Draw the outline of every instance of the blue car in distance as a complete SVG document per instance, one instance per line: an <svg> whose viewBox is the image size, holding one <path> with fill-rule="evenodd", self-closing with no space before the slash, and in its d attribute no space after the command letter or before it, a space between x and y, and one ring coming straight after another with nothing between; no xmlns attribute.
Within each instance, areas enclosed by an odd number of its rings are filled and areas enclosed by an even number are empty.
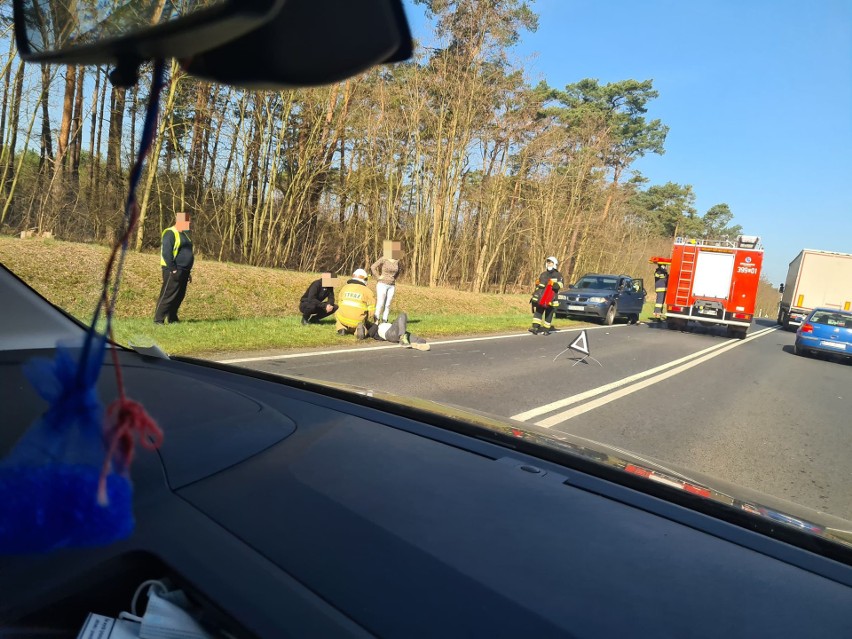
<svg viewBox="0 0 852 639"><path fill-rule="evenodd" d="M811 312L796 332L795 353L799 355L806 355L810 353L825 353L848 358L852 358L852 312L827 308L817 308Z"/></svg>

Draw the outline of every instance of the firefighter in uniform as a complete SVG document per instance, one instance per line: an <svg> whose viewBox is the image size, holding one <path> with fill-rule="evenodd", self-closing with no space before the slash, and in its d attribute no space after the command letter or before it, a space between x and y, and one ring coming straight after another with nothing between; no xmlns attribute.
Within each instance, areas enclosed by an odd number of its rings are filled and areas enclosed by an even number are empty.
<svg viewBox="0 0 852 639"><path fill-rule="evenodd" d="M187 285L191 280L191 272L194 261L192 242L189 235L190 225L190 216L185 213L177 213L175 224L162 232L161 259L162 285L155 312L154 323L163 325L167 318L170 324L179 322L178 311L186 295Z"/></svg>
<svg viewBox="0 0 852 639"><path fill-rule="evenodd" d="M654 273L655 283L655 290L656 296L653 317L662 319L664 311L664 307L668 280L668 272L664 264L660 263Z"/></svg>
<svg viewBox="0 0 852 639"><path fill-rule="evenodd" d="M533 315L532 325L529 331L535 335L542 334L546 335L553 331L552 321L558 302L557 294L564 284L561 273L557 270L558 262L556 258L552 256L546 259L545 266L545 271L540 274L530 301Z"/></svg>
<svg viewBox="0 0 852 639"><path fill-rule="evenodd" d="M375 314L376 303L373 291L367 287L367 272L360 268L355 270L352 276L342 288L338 296L339 306L335 316L336 320L336 330L339 335L355 334L357 339L365 339L370 325L368 318Z"/></svg>

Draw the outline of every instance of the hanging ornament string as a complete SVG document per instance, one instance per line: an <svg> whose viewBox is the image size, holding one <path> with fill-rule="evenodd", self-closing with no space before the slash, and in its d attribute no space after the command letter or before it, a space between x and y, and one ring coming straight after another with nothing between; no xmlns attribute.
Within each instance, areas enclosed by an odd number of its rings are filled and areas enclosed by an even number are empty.
<svg viewBox="0 0 852 639"><path fill-rule="evenodd" d="M106 325L104 333L114 342L113 319L126 257L130 239L138 223L140 211L136 198L136 189L141 179L145 159L151 149L156 133L160 95L165 84L165 62L158 59L154 65L151 90L142 131L139 151L130 172L128 194L125 206L123 228L113 247L105 270L100 297L94 313L84 349L84 360L96 332L100 313L104 312ZM107 478L111 471L126 473L133 458L135 437L147 449L159 448L164 434L140 403L127 398L117 348L111 347L111 353L119 397L107 408L104 435L107 449L98 485L98 503L107 504Z"/></svg>

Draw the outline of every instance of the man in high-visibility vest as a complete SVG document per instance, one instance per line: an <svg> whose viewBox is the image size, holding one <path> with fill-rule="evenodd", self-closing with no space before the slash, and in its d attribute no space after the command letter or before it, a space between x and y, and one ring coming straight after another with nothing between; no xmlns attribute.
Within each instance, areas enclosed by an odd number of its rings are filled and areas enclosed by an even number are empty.
<svg viewBox="0 0 852 639"><path fill-rule="evenodd" d="M161 261L162 273L162 285L155 312L154 323L163 325L167 319L170 324L179 322L178 311L185 297L187 285L191 280L191 271L194 261L192 241L189 235L190 223L190 215L185 213L178 213L174 225L162 231Z"/></svg>
<svg viewBox="0 0 852 639"><path fill-rule="evenodd" d="M664 264L660 263L654 273L655 283L655 290L656 296L653 317L662 319L664 312L664 308L668 279L668 272Z"/></svg>
<svg viewBox="0 0 852 639"><path fill-rule="evenodd" d="M336 330L339 335L355 334L356 338L360 340L366 338L370 323L368 318L375 314L376 301L374 293L367 285L368 274L363 268L356 269L352 276L342 288L338 295L339 308L336 313Z"/></svg>

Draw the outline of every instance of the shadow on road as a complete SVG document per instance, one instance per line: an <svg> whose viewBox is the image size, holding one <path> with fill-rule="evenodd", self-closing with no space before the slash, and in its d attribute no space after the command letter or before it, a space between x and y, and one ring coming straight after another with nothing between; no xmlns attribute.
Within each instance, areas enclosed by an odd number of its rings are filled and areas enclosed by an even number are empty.
<svg viewBox="0 0 852 639"><path fill-rule="evenodd" d="M801 357L809 359L815 359L848 366L852 366L852 358L835 355L828 353L816 352L818 353L808 352ZM793 345L782 345L782 351L788 354L795 355L795 350Z"/></svg>
<svg viewBox="0 0 852 639"><path fill-rule="evenodd" d="M701 335L707 335L725 338L729 337L724 327L718 326L702 326L695 322L690 322L683 330L675 330L672 332L689 333L693 333ZM777 322L773 319L767 318L759 318L754 321L751 330L752 331L758 328L765 328L777 326ZM669 330L665 321L660 321L648 320L642 324L650 329L657 330Z"/></svg>
<svg viewBox="0 0 852 639"><path fill-rule="evenodd" d="M666 330L668 325L663 321L649 320L641 323L648 328L656 330Z"/></svg>

